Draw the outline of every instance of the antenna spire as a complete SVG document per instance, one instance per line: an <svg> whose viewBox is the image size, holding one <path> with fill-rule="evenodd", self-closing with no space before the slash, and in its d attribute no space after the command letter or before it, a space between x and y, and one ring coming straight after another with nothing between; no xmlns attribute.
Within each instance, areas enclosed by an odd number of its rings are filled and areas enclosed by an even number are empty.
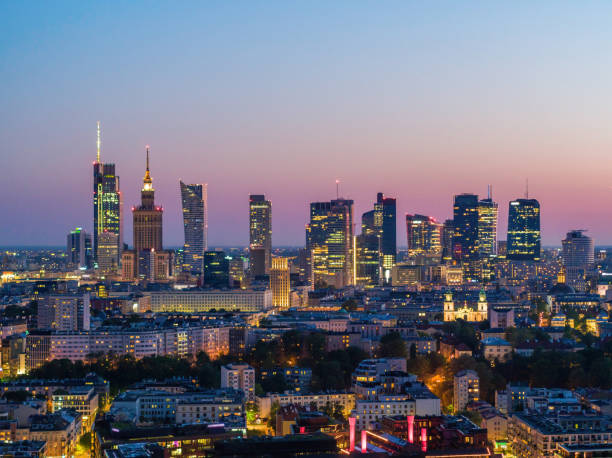
<svg viewBox="0 0 612 458"><path fill-rule="evenodd" d="M338 179L336 179L336 198L338 201L339 197L339 188L340 180Z"/></svg>
<svg viewBox="0 0 612 458"><path fill-rule="evenodd" d="M528 178L526 178L526 194L525 192L526 199L529 199L529 185Z"/></svg>
<svg viewBox="0 0 612 458"><path fill-rule="evenodd" d="M100 125L100 121L97 121L97 151L96 162L99 163L100 163L100 154L101 144Z"/></svg>
<svg viewBox="0 0 612 458"><path fill-rule="evenodd" d="M150 149L149 145L146 145L146 171L149 172L149 149Z"/></svg>

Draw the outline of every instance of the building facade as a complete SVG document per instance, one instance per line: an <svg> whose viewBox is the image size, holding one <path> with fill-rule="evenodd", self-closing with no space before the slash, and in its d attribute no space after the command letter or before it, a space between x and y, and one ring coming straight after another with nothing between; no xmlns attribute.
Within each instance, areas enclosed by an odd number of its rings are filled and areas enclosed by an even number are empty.
<svg viewBox="0 0 612 458"><path fill-rule="evenodd" d="M202 275L203 271L203 261L204 253L207 249L207 184L186 184L180 181L181 198L184 230L184 246L182 270L197 275Z"/></svg>

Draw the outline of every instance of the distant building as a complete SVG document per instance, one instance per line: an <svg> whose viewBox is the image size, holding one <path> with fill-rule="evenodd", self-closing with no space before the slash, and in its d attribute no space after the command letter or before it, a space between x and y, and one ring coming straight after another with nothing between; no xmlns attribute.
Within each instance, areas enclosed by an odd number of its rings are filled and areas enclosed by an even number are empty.
<svg viewBox="0 0 612 458"><path fill-rule="evenodd" d="M566 279L566 284L578 291L586 291L586 277L594 262L594 246L593 239L587 236L580 230L574 230L567 233L566 237L562 242L562 256Z"/></svg>
<svg viewBox="0 0 612 458"><path fill-rule="evenodd" d="M163 231L162 227L163 215L163 208L154 203L154 190L149 168L149 150L147 146L146 155L146 169L141 192L141 205L132 209L133 215L133 239L134 247L133 254L126 256L125 260L133 270L128 273L126 267L122 268L125 280L134 279L145 279L153 281L165 281L171 275L172 253L163 251Z"/></svg>
<svg viewBox="0 0 612 458"><path fill-rule="evenodd" d="M249 229L250 237L249 241L250 269L251 276L257 276L266 275L269 271L271 265L272 249L272 226L271 201L265 199L265 195L249 195Z"/></svg>
<svg viewBox="0 0 612 458"><path fill-rule="evenodd" d="M87 269L91 267L93 259L92 240L91 235L85 232L82 228L78 227L67 235L67 260L68 264L76 268Z"/></svg>
<svg viewBox="0 0 612 458"><path fill-rule="evenodd" d="M464 410L469 403L472 402L479 401L480 397L479 384L479 378L477 373L471 370L463 370L454 375L453 403L454 411L457 412Z"/></svg>
<svg viewBox="0 0 612 458"><path fill-rule="evenodd" d="M156 313L165 312L199 313L213 310L220 310L250 312L261 312L272 308L272 292L268 289L247 290L236 289L232 290L200 290L178 291L164 291L147 293L151 298L151 310Z"/></svg>
<svg viewBox="0 0 612 458"><path fill-rule="evenodd" d="M306 228L306 234L307 248L310 253L310 263L313 280L315 284L324 284L339 287L354 284L353 241L353 200L337 199L329 202L315 202L310 204L310 221Z"/></svg>
<svg viewBox="0 0 612 458"><path fill-rule="evenodd" d="M514 260L522 260L539 261L541 248L540 219L540 205L538 201L534 199L517 199L509 203L508 231L507 240L507 259Z"/></svg>
<svg viewBox="0 0 612 458"><path fill-rule="evenodd" d="M255 401L255 369L246 364L229 364L229 365L221 367L221 388L233 388L244 392L246 400L250 402Z"/></svg>
<svg viewBox="0 0 612 458"><path fill-rule="evenodd" d="M489 197L485 199L480 200L478 204L478 250L480 256L486 258L495 255L497 252L497 230L498 208L498 204Z"/></svg>
<svg viewBox="0 0 612 458"><path fill-rule="evenodd" d="M118 235L111 232L104 232L99 234L98 239L98 245L97 262L99 271L106 274L113 274L117 272L119 265L119 258L120 260L118 245Z"/></svg>
<svg viewBox="0 0 612 458"><path fill-rule="evenodd" d="M442 224L436 221L433 217L415 214L416 215L406 215L407 242L408 252L409 256L426 255L434 255L439 257L442 253Z"/></svg>
<svg viewBox="0 0 612 458"><path fill-rule="evenodd" d="M203 275L203 265L204 253L207 249L207 215L208 211L207 206L207 184L186 184L180 181L181 196L184 231L184 246L182 270L197 275Z"/></svg>
<svg viewBox="0 0 612 458"><path fill-rule="evenodd" d="M467 281L478 279L479 274L478 270L479 250L479 232L478 228L479 214L479 205L478 196L473 194L461 194L455 196L454 200L453 215L454 237L453 235L453 258L464 266L464 274Z"/></svg>
<svg viewBox="0 0 612 458"><path fill-rule="evenodd" d="M42 297L38 299L38 306L37 317L39 329L45 329L57 331L81 331L90 329L90 297L88 292L83 295L53 295Z"/></svg>
<svg viewBox="0 0 612 458"><path fill-rule="evenodd" d="M290 294L291 290L290 281L290 271L288 258L284 257L274 257L272 260L272 266L270 270L270 288L272 291L272 296L273 306L277 308L286 309L290 308Z"/></svg>
<svg viewBox="0 0 612 458"><path fill-rule="evenodd" d="M229 287L229 260L226 256L225 251L206 251L204 254L204 285L208 287L223 288Z"/></svg>
<svg viewBox="0 0 612 458"><path fill-rule="evenodd" d="M123 247L122 219L123 205L122 195L119 186L119 178L115 173L115 163L100 163L100 124L98 121L97 130L97 154L95 162L93 164L93 215L94 219L93 224L93 241L92 252L93 256L97 258L98 252L98 239L100 234L106 232L111 232L117 235L118 253L120 253Z"/></svg>

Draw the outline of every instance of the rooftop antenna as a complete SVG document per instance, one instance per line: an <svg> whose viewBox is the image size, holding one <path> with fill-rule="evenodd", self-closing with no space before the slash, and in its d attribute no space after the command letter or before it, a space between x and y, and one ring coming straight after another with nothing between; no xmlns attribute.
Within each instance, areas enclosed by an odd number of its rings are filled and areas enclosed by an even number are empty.
<svg viewBox="0 0 612 458"><path fill-rule="evenodd" d="M339 188L340 180L338 179L336 179L336 198L338 201L339 197Z"/></svg>
<svg viewBox="0 0 612 458"><path fill-rule="evenodd" d="M487 199L491 200L492 198L492 185L489 184L487 187Z"/></svg>
<svg viewBox="0 0 612 458"><path fill-rule="evenodd" d="M100 163L100 149L101 145L100 132L100 121L97 121L97 157L96 162L99 163Z"/></svg>
<svg viewBox="0 0 612 458"><path fill-rule="evenodd" d="M526 178L526 187L525 198L528 199L529 199L529 185L528 178Z"/></svg>

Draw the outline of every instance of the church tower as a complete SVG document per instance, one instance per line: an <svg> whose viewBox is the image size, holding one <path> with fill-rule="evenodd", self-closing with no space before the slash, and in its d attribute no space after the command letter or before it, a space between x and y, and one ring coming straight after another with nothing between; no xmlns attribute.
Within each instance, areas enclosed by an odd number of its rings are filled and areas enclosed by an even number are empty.
<svg viewBox="0 0 612 458"><path fill-rule="evenodd" d="M455 321L455 310L453 298L451 291L446 291L444 295L444 321Z"/></svg>
<svg viewBox="0 0 612 458"><path fill-rule="evenodd" d="M482 289L481 289L477 306L477 312L476 316L477 320L475 321L484 321L488 319L488 305L486 296L486 292Z"/></svg>

